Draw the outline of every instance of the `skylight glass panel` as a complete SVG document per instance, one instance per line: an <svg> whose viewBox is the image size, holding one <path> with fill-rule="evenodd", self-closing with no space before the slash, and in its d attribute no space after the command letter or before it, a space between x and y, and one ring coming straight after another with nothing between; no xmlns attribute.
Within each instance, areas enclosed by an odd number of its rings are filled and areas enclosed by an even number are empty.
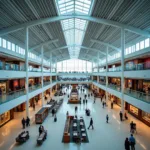
<svg viewBox="0 0 150 150"><path fill-rule="evenodd" d="M87 21L85 20L73 18L74 19L69 19L61 21L62 26L64 33L67 45L69 45L68 51L69 50L70 57L78 57L78 56L80 52L80 45L82 45L82 40L83 42L84 35L87 25ZM91 7L91 1L93 0L55 0L57 5L58 11L60 15L78 14L87 15L89 14ZM70 47L71 46L73 47Z"/></svg>

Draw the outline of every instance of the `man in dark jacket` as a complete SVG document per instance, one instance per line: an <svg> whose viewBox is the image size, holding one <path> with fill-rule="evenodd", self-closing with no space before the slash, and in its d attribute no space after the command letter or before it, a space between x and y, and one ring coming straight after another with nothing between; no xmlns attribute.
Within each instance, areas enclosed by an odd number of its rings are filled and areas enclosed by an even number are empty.
<svg viewBox="0 0 150 150"><path fill-rule="evenodd" d="M123 115L121 111L120 112L120 121L123 121Z"/></svg>
<svg viewBox="0 0 150 150"><path fill-rule="evenodd" d="M25 124L26 122L24 118L23 117L22 122L23 129L25 129Z"/></svg>
<svg viewBox="0 0 150 150"><path fill-rule="evenodd" d="M130 143L127 137L124 144L125 148L125 150L130 150Z"/></svg>
<svg viewBox="0 0 150 150"><path fill-rule="evenodd" d="M27 127L30 126L30 120L28 116L27 115L26 124Z"/></svg>
<svg viewBox="0 0 150 150"><path fill-rule="evenodd" d="M88 126L88 130L92 125L92 129L94 129L93 124L93 119L91 117L89 128Z"/></svg>

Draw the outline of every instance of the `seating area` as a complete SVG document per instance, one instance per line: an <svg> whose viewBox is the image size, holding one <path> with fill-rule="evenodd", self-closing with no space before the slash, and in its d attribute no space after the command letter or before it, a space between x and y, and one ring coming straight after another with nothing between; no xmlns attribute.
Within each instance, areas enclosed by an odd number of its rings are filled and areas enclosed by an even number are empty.
<svg viewBox="0 0 150 150"><path fill-rule="evenodd" d="M80 117L80 119L78 119L74 117L74 119L73 119L71 124L72 126L71 125L72 131L71 129L72 135L72 142L78 143L85 142L83 143L89 142L88 139L86 131L86 128L83 117Z"/></svg>
<svg viewBox="0 0 150 150"><path fill-rule="evenodd" d="M80 117L79 119L75 116L76 117L72 116L68 116L66 121L65 126L63 138L63 142L66 143L72 142L75 143L81 143L81 142L85 143L89 142L86 130L86 128L83 117Z"/></svg>
<svg viewBox="0 0 150 150"><path fill-rule="evenodd" d="M23 143L25 142L29 139L30 135L29 137L29 132L28 131L24 131L20 133L16 139L17 144L18 143Z"/></svg>
<svg viewBox="0 0 150 150"><path fill-rule="evenodd" d="M44 142L47 137L47 130L46 130L42 132L39 136L37 140L37 144L40 145Z"/></svg>

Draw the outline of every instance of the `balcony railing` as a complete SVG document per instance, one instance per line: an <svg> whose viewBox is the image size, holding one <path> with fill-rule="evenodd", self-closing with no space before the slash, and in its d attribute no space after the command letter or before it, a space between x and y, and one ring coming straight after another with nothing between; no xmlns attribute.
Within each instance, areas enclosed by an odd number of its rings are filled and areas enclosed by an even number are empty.
<svg viewBox="0 0 150 150"><path fill-rule="evenodd" d="M33 85L29 87L29 92L31 92L41 88L41 84L35 84L37 85Z"/></svg>
<svg viewBox="0 0 150 150"><path fill-rule="evenodd" d="M126 64L125 67L125 71L129 71L138 70L149 70L150 68L150 62L146 62L148 63L142 63L130 65Z"/></svg>
<svg viewBox="0 0 150 150"><path fill-rule="evenodd" d="M116 90L120 92L121 90L121 86L112 84L108 84L108 87L112 89Z"/></svg>
<svg viewBox="0 0 150 150"><path fill-rule="evenodd" d="M120 72L121 70L121 66L119 66L117 67L109 68L108 71L111 72Z"/></svg>
<svg viewBox="0 0 150 150"><path fill-rule="evenodd" d="M8 63L4 63L0 61L0 70L5 70L18 71L25 71L25 67L23 64L22 66L15 64Z"/></svg>
<svg viewBox="0 0 150 150"><path fill-rule="evenodd" d="M22 89L14 91L6 93L5 93L1 95L0 96L0 104L10 101L21 96L25 95L26 94L25 89Z"/></svg>
<svg viewBox="0 0 150 150"><path fill-rule="evenodd" d="M128 88L125 88L124 91L124 93L130 96L141 100L146 102L150 103L150 93L146 93L138 91L133 90Z"/></svg>
<svg viewBox="0 0 150 150"><path fill-rule="evenodd" d="M49 82L51 81L44 81L43 84L45 86L52 84Z"/></svg>

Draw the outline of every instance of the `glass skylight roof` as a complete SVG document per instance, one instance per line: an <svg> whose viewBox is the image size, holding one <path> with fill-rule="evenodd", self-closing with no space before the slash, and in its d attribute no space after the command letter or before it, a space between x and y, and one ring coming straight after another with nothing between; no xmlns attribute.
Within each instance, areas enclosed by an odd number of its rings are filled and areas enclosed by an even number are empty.
<svg viewBox="0 0 150 150"><path fill-rule="evenodd" d="M74 18L70 19L69 19L61 21L62 26L65 36L67 45L69 45L69 49L68 47L69 53L71 58L78 58L80 52L80 48L75 46L78 45L82 45L83 37L84 39L84 34L86 30L87 25L87 21L85 20ZM74 14L89 15L89 14L91 7L91 1L93 0L56 0L58 11L60 16L61 15L69 15Z"/></svg>
<svg viewBox="0 0 150 150"><path fill-rule="evenodd" d="M89 14L89 10L91 5L91 0L57 0L59 11L60 14L63 14L76 13Z"/></svg>

